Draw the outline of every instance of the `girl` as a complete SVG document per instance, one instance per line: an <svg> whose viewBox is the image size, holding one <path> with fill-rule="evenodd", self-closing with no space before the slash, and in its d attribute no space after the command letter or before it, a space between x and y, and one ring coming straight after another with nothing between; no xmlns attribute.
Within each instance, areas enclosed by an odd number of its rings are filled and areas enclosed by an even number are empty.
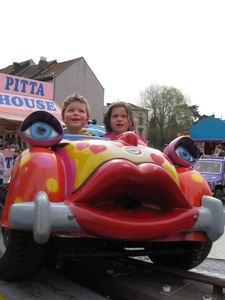
<svg viewBox="0 0 225 300"><path fill-rule="evenodd" d="M104 117L104 121L106 132L106 134L102 137L106 137L111 139L116 136L127 131L135 131L135 127L133 113L131 107L127 103L120 101L112 103L106 112ZM139 135L137 134L138 139L138 143L142 145L148 145L146 141Z"/></svg>

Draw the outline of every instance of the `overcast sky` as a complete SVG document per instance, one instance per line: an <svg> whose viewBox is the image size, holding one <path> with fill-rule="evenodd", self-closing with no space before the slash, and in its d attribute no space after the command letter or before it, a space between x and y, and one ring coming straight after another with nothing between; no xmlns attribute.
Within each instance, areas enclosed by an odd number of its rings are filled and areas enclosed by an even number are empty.
<svg viewBox="0 0 225 300"><path fill-rule="evenodd" d="M112 0L44 0L15 0L5 1L1 0L0 5L1 48L0 55L0 69L10 65L14 62L21 62L32 58L37 65L41 56L47 57L47 61L56 60L62 62L80 57L84 58L102 85L105 90L105 103L121 100L138 105L140 91L143 91L152 84L172 86L178 89L185 95L190 97L191 105L198 105L200 114L212 115L214 113L216 117L225 119L225 40L225 0L219 0Z"/></svg>

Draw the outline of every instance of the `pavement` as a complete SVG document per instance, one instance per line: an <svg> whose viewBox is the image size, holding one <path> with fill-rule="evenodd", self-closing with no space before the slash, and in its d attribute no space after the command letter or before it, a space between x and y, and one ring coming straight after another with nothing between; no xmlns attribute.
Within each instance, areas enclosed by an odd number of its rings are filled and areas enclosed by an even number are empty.
<svg viewBox="0 0 225 300"><path fill-rule="evenodd" d="M208 258L219 259L225 260L225 227L224 229L224 233L218 240L214 242L211 250L208 256ZM225 202L224 204L224 212L225 210Z"/></svg>
<svg viewBox="0 0 225 300"><path fill-rule="evenodd" d="M211 276L215 276L222 279L225 279L225 232L222 237L215 242L214 242L211 250L208 256L200 265L190 271L197 273L208 275ZM224 289L225 291L225 287L224 285Z"/></svg>
<svg viewBox="0 0 225 300"><path fill-rule="evenodd" d="M218 240L214 242L211 250L208 256L205 260L205 261L195 268L190 271L192 271L205 274L212 276L214 275L225 279L225 230L224 228L224 233ZM224 205L224 211L225 209L225 203Z"/></svg>
<svg viewBox="0 0 225 300"><path fill-rule="evenodd" d="M218 259L222 259L225 260L225 234L224 232L223 236L213 243L212 249L211 250L208 256L208 258Z"/></svg>

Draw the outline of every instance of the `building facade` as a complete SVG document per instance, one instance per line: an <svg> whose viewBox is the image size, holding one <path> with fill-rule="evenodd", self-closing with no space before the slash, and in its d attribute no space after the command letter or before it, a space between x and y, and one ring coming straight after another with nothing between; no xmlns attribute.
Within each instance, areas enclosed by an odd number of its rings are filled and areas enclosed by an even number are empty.
<svg viewBox="0 0 225 300"><path fill-rule="evenodd" d="M55 102L61 107L64 100L70 95L76 92L86 98L90 106L91 112L90 119L96 119L98 125L103 125L104 92L104 89L99 81L83 57L59 63L56 60L48 62L45 57L41 57L37 66L32 59L21 63L15 63L5 68L0 70L0 73L9 74L16 76L47 82L53 84L54 93L53 97Z"/></svg>
<svg viewBox="0 0 225 300"><path fill-rule="evenodd" d="M0 70L1 73L27 78L53 84L53 99L60 108L64 100L70 95L76 92L86 98L90 106L91 112L90 119L96 119L98 125L103 125L103 117L108 105L104 106L104 89L94 73L83 57L81 57L71 60L59 63L55 60L51 61L47 61L45 57L41 57L39 63L36 65L32 59L19 63L14 62L13 64ZM146 140L148 140L148 110L144 109L133 104L129 103L133 111L136 124L136 132L142 136Z"/></svg>

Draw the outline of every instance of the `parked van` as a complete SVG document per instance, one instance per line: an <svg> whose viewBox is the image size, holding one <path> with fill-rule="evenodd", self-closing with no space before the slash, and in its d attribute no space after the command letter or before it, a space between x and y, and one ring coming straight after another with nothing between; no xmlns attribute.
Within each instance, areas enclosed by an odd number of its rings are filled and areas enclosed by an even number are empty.
<svg viewBox="0 0 225 300"><path fill-rule="evenodd" d="M225 162L224 157L208 156L197 160L199 161L195 164L194 169L200 173L205 179L208 183L214 197L219 199L224 202L225 190L225 173L224 175Z"/></svg>

